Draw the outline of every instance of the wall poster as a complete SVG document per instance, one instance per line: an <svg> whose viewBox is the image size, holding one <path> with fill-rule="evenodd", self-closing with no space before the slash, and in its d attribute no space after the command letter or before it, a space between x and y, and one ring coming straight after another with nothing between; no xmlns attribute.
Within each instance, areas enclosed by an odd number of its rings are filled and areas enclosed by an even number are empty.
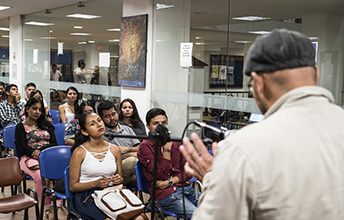
<svg viewBox="0 0 344 220"><path fill-rule="evenodd" d="M124 86L145 87L146 65L147 38L147 23L148 15L141 15L137 16L127 17L122 17L121 20L120 48L119 55L119 63L118 84Z"/></svg>
<svg viewBox="0 0 344 220"><path fill-rule="evenodd" d="M210 55L210 88L217 88L226 87L226 82L228 88L243 88L243 68L244 56L238 56L216 55Z"/></svg>

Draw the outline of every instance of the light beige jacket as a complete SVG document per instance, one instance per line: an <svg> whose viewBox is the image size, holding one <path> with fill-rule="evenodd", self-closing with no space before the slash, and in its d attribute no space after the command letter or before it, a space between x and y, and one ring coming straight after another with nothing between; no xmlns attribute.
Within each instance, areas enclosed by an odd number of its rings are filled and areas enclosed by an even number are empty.
<svg viewBox="0 0 344 220"><path fill-rule="evenodd" d="M247 126L220 142L220 149L214 161L212 171L205 176L203 183L204 190L198 207L192 219L217 220L227 219L232 220L250 219L279 220L339 220L344 219L344 110L333 103L333 97L330 92L320 87L308 86L295 89L285 94L274 103L265 115L265 119L259 123Z"/></svg>

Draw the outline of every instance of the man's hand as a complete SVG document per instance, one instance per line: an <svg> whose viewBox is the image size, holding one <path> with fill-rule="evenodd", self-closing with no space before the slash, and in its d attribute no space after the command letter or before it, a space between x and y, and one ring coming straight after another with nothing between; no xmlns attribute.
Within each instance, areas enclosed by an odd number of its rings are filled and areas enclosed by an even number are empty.
<svg viewBox="0 0 344 220"><path fill-rule="evenodd" d="M36 150L31 154L32 158L37 159L38 159L38 158L40 151L41 150Z"/></svg>
<svg viewBox="0 0 344 220"><path fill-rule="evenodd" d="M21 97L20 93L17 93L15 96L15 100L16 102L20 101Z"/></svg>
<svg viewBox="0 0 344 220"><path fill-rule="evenodd" d="M166 179L165 181L161 180L157 180L156 183L156 187L160 189L164 189L168 187L168 182Z"/></svg>
<svg viewBox="0 0 344 220"><path fill-rule="evenodd" d="M185 158L187 162L185 165L185 171L190 175L195 176L198 180L202 181L205 174L211 171L214 158L211 154L208 153L207 149L200 138L199 137L196 133L192 133L191 136L192 140L195 145L196 149L194 147L191 143L188 138L184 138L183 140L183 144L180 148L180 150ZM212 146L214 156L215 155L216 155L218 149L218 145L215 141Z"/></svg>

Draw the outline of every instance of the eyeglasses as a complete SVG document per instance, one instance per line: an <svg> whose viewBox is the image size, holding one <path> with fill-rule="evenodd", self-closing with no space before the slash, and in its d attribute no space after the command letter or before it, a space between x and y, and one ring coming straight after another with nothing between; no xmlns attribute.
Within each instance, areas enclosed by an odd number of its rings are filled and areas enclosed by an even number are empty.
<svg viewBox="0 0 344 220"><path fill-rule="evenodd" d="M253 93L253 89L252 84L253 77L251 77L247 85L248 89L251 93ZM261 76L263 73L261 72L257 72L256 71L257 75Z"/></svg>

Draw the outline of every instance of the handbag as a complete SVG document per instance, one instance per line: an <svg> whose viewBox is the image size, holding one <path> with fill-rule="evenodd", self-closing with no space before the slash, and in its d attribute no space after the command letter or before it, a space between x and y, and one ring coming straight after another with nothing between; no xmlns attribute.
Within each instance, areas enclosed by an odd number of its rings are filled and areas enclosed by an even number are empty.
<svg viewBox="0 0 344 220"><path fill-rule="evenodd" d="M139 198L133 193L127 189L120 189L108 190L96 190L92 193L92 197L97 207L105 213L109 218L117 220L125 220L130 219L138 215L143 212L144 206Z"/></svg>
<svg viewBox="0 0 344 220"><path fill-rule="evenodd" d="M28 169L32 170L36 170L40 169L39 162L38 160L31 158L28 157L25 161L25 164Z"/></svg>

